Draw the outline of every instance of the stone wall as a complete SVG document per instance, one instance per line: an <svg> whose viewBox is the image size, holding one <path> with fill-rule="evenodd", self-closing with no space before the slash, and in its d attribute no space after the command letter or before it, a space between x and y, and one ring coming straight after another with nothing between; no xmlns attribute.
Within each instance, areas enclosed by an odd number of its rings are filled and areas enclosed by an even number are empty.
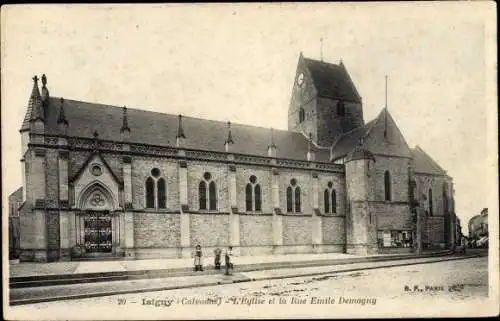
<svg viewBox="0 0 500 321"><path fill-rule="evenodd" d="M203 247L226 246L229 244L229 215L223 214L216 214L208 213L206 214L190 214L190 243L192 247L199 244Z"/></svg>
<svg viewBox="0 0 500 321"><path fill-rule="evenodd" d="M240 215L239 219L240 227L240 246L259 246L272 245L273 241L272 236L273 236L272 225L272 216L266 215Z"/></svg>
<svg viewBox="0 0 500 321"><path fill-rule="evenodd" d="M172 214L153 212L151 213L134 213L133 217L134 237L134 246L137 248L151 248L172 247L176 247L180 246L180 214Z"/></svg>
<svg viewBox="0 0 500 321"><path fill-rule="evenodd" d="M337 216L333 216L329 217L325 216L322 219L322 238L323 244L328 244L345 245L345 217Z"/></svg>
<svg viewBox="0 0 500 321"><path fill-rule="evenodd" d="M299 216L287 215L283 217L283 245L308 245L312 243L311 217L305 216Z"/></svg>

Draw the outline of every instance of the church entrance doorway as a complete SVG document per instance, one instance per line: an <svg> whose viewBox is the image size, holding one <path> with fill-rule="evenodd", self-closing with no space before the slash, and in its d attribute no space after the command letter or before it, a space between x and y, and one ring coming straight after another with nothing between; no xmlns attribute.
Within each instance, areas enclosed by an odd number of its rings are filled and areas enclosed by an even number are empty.
<svg viewBox="0 0 500 321"><path fill-rule="evenodd" d="M113 238L112 227L112 219L108 210L103 211L87 210L83 217L84 229L84 245L87 256L94 256L111 255L112 253Z"/></svg>

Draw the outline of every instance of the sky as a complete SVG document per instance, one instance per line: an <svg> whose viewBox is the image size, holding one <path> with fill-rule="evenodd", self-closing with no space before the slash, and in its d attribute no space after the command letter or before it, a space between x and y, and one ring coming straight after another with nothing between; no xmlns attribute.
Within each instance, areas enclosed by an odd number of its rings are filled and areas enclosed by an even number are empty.
<svg viewBox="0 0 500 321"><path fill-rule="evenodd" d="M1 86L3 204L6 208L8 195L22 184L20 161L21 154L19 129L25 113L34 75L46 74L51 95L66 98L225 121L286 129L288 107L300 51L307 57L337 63L341 58L363 99L365 123L374 118L385 104L385 75L388 75L388 108L410 146L419 145L454 178L456 210L465 232L468 220L490 204L497 190L496 135L496 78L491 76L496 66L494 23L494 3L429 3L298 4L154 5L73 5L59 6L31 5L2 7L2 43Z"/></svg>

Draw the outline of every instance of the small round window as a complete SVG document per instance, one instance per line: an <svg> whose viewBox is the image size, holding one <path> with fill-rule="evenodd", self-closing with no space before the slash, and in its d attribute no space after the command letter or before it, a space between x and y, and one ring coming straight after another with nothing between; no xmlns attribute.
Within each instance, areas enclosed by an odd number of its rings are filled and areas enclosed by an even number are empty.
<svg viewBox="0 0 500 321"><path fill-rule="evenodd" d="M292 180L291 178L290 184L293 186L297 185L296 184L296 180L294 177Z"/></svg>
<svg viewBox="0 0 500 321"><path fill-rule="evenodd" d="M205 172L203 178L204 176L204 179L208 181L209 180L211 179L211 174L209 172Z"/></svg>
<svg viewBox="0 0 500 321"><path fill-rule="evenodd" d="M250 179L249 179L252 184L256 183L257 179L255 175L250 176Z"/></svg>
<svg viewBox="0 0 500 321"><path fill-rule="evenodd" d="M151 171L151 175L154 177L159 177L160 175L160 170L157 168L153 168Z"/></svg>
<svg viewBox="0 0 500 321"><path fill-rule="evenodd" d="M100 176L102 174L102 170L100 166L96 164L95 164L91 166L91 174L95 176Z"/></svg>
<svg viewBox="0 0 500 321"><path fill-rule="evenodd" d="M331 188L332 188L333 184L332 182L328 182L328 187Z"/></svg>

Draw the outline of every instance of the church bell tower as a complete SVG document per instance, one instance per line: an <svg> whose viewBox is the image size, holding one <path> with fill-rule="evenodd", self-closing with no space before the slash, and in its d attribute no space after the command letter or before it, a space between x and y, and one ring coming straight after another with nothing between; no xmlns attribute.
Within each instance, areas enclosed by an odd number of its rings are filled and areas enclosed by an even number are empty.
<svg viewBox="0 0 500 321"><path fill-rule="evenodd" d="M340 135L364 124L361 98L356 89L342 61L338 65L326 62L306 58L300 53L296 71L288 113L288 130L301 132L307 137L311 132L314 144L325 147L330 147Z"/></svg>

